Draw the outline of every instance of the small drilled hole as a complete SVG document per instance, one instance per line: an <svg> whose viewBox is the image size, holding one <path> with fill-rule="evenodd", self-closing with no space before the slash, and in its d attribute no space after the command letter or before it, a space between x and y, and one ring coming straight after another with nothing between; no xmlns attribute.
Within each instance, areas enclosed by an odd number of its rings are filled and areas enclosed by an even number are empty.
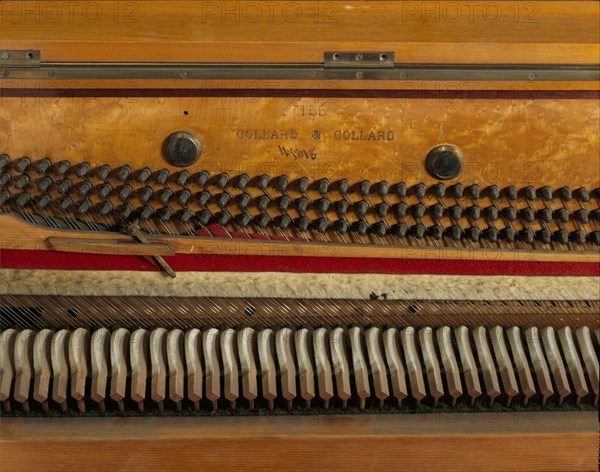
<svg viewBox="0 0 600 472"><path fill-rule="evenodd" d="M335 61L339 60L339 54L333 54L332 57L333 60Z"/></svg>
<svg viewBox="0 0 600 472"><path fill-rule="evenodd" d="M34 57L32 52L27 52L26 55L26 59L30 60L34 58L32 57Z"/></svg>
<svg viewBox="0 0 600 472"><path fill-rule="evenodd" d="M184 111L183 113L186 117L189 113L188 111Z"/></svg>
<svg viewBox="0 0 600 472"><path fill-rule="evenodd" d="M381 54L379 57L380 61L384 62L385 61L387 60L387 55L385 54Z"/></svg>

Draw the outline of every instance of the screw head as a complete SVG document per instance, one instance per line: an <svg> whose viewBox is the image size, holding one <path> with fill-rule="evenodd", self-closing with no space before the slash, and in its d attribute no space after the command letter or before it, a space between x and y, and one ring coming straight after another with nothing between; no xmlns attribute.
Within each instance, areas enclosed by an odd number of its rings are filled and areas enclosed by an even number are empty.
<svg viewBox="0 0 600 472"><path fill-rule="evenodd" d="M2 51L1 58L5 60L6 60L10 58L10 53L5 51L3 53Z"/></svg>
<svg viewBox="0 0 600 472"><path fill-rule="evenodd" d="M463 159L459 151L455 146L449 145L441 145L432 149L428 154L425 162L428 172L435 178L442 180L454 179L460 174L463 164Z"/></svg>
<svg viewBox="0 0 600 472"><path fill-rule="evenodd" d="M186 167L191 165L198 160L203 151L203 145L199 138L193 133L186 131L178 131L168 136L163 143L163 153L166 160L171 164L178 167Z"/></svg>

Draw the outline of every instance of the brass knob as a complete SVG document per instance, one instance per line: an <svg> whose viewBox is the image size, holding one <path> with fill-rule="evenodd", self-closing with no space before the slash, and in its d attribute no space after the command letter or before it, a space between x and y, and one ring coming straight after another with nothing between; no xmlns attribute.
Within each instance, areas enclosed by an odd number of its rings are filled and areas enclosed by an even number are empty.
<svg viewBox="0 0 600 472"><path fill-rule="evenodd" d="M459 151L455 146L447 144L437 146L431 150L427 155L425 162L426 167L428 172L434 177L441 180L447 180L456 178L462 170L463 164L463 158Z"/></svg>
<svg viewBox="0 0 600 472"><path fill-rule="evenodd" d="M166 160L171 164L178 167L186 167L195 163L199 158L203 151L203 145L200 139L193 133L186 131L177 131L166 138L163 144L163 153Z"/></svg>

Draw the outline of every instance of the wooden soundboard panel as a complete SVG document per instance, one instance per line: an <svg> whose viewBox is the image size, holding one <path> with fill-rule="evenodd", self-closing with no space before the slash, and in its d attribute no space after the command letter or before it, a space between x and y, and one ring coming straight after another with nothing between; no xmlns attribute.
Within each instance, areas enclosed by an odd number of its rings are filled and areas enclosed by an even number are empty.
<svg viewBox="0 0 600 472"><path fill-rule="evenodd" d="M0 110L0 151L15 159L26 155L34 162L46 157L55 162L66 160L73 164L87 162L93 166L107 164L114 169L127 164L134 170L149 167L153 172L165 168L172 172L182 169L171 165L163 158L162 143L173 132L183 130L196 134L203 143L204 151L197 162L185 169L191 173L206 170L213 174L226 172L232 176L245 173L252 177L265 173L271 177L286 175L291 181L303 176L312 179L328 178L332 182L344 178L353 183L367 179L373 184L383 179L392 184L403 181L410 186L418 183L433 184L438 181L426 171L425 158L431 149L444 143L457 146L464 159L462 172L457 178L446 181L447 186L453 183L525 187L547 185L554 189L564 185L592 190L600 185L599 139L598 134L599 109L597 98L442 98L438 97L398 98L362 96L347 98L334 95L330 97L264 96L216 96L84 97L62 96L3 98Z"/></svg>

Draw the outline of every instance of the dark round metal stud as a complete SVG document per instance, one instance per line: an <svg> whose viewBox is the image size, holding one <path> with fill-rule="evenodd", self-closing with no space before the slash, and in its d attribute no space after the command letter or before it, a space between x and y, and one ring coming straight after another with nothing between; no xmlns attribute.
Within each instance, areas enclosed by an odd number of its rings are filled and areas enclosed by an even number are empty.
<svg viewBox="0 0 600 472"><path fill-rule="evenodd" d="M578 197L581 201L586 203L590 201L590 195L588 191L584 188L583 187L578 189L577 189L576 193Z"/></svg>
<svg viewBox="0 0 600 472"><path fill-rule="evenodd" d="M77 189L77 194L80 196L84 196L93 188L93 184L90 181L86 180L79 185Z"/></svg>
<svg viewBox="0 0 600 472"><path fill-rule="evenodd" d="M426 232L426 228L423 224L419 223L413 227L412 230L414 236L418 239L422 239L424 236Z"/></svg>
<svg viewBox="0 0 600 472"><path fill-rule="evenodd" d="M460 240L463 232L462 227L458 225L452 225L448 230L448 232L451 238L456 241Z"/></svg>
<svg viewBox="0 0 600 472"><path fill-rule="evenodd" d="M535 189L531 186L528 186L523 189L523 194L527 200L528 200L532 201L536 199L536 193Z"/></svg>
<svg viewBox="0 0 600 472"><path fill-rule="evenodd" d="M424 215L426 211L426 207L422 204L420 203L415 205L411 208L414 218L419 219L423 218Z"/></svg>
<svg viewBox="0 0 600 472"><path fill-rule="evenodd" d="M276 223L279 228L283 230L285 230L288 228L292 221L291 217L287 214L282 215L276 219Z"/></svg>
<svg viewBox="0 0 600 472"><path fill-rule="evenodd" d="M418 183L420 184L415 185L413 189L416 196L420 199L424 198L426 194L427 188L423 183Z"/></svg>
<svg viewBox="0 0 600 472"><path fill-rule="evenodd" d="M340 194L344 195L348 192L350 185L349 186L349 181L346 179L341 179L337 184L337 188Z"/></svg>
<svg viewBox="0 0 600 472"><path fill-rule="evenodd" d="M401 182L395 186L395 190L399 197L402 198L406 197L407 193L407 187L405 183L403 182Z"/></svg>
<svg viewBox="0 0 600 472"><path fill-rule="evenodd" d="M338 233L343 234L347 232L349 227L349 223L344 219L339 219L335 224L335 229Z"/></svg>
<svg viewBox="0 0 600 472"><path fill-rule="evenodd" d="M349 206L348 202L344 200L339 200L335 205L337 214L341 217L342 217L347 213Z"/></svg>
<svg viewBox="0 0 600 472"><path fill-rule="evenodd" d="M552 234L547 228L543 228L536 233L536 237L541 241L546 244L550 244L551 242Z"/></svg>
<svg viewBox="0 0 600 472"><path fill-rule="evenodd" d="M376 224L375 224L373 228L373 232L378 236L380 237L384 237L386 235L387 231L387 226L384 222L380 222Z"/></svg>
<svg viewBox="0 0 600 472"><path fill-rule="evenodd" d="M543 222L548 223L552 221L552 212L549 208L545 208L538 211L538 219Z"/></svg>
<svg viewBox="0 0 600 472"><path fill-rule="evenodd" d="M163 154L166 160L172 165L179 167L186 167L195 163L199 158L203 151L203 145L200 139L193 133L186 131L177 131L166 138L163 144Z"/></svg>
<svg viewBox="0 0 600 472"><path fill-rule="evenodd" d="M460 174L463 166L463 159L460 153L456 147L451 145L440 145L430 150L425 159L426 170L435 178L443 180L454 179Z"/></svg>
<svg viewBox="0 0 600 472"><path fill-rule="evenodd" d="M298 230L302 232L307 231L308 228L310 224L310 220L307 216L303 216L296 220L295 225Z"/></svg>
<svg viewBox="0 0 600 472"><path fill-rule="evenodd" d="M489 228L485 230L485 238L492 242L496 242L498 240L499 232L496 228L492 227Z"/></svg>
<svg viewBox="0 0 600 472"><path fill-rule="evenodd" d="M462 208L458 205L454 205L450 208L449 209L449 213L452 220L457 221L461 218L462 214Z"/></svg>
<svg viewBox="0 0 600 472"><path fill-rule="evenodd" d="M295 205L298 210L302 213L306 211L309 204L309 200L305 197L301 197L295 201Z"/></svg>
<svg viewBox="0 0 600 472"><path fill-rule="evenodd" d="M409 227L404 223L398 223L398 224L394 226L393 231L394 234L399 237L405 237L409 229Z"/></svg>
<svg viewBox="0 0 600 472"><path fill-rule="evenodd" d="M519 233L520 239L529 244L533 243L535 235L534 234L533 230L530 229L532 228L527 228L525 229Z"/></svg>
<svg viewBox="0 0 600 472"><path fill-rule="evenodd" d="M440 224L436 224L430 228L429 227L429 231L433 239L438 240L442 239L443 233L443 228Z"/></svg>
<svg viewBox="0 0 600 472"><path fill-rule="evenodd" d="M179 216L179 221L184 224L188 222L194 215L193 211L191 209L187 208L183 210Z"/></svg>
<svg viewBox="0 0 600 472"><path fill-rule="evenodd" d="M589 234L589 240L592 242L596 245L600 245L600 231L596 230Z"/></svg>
<svg viewBox="0 0 600 472"><path fill-rule="evenodd" d="M464 187L462 184L458 183L454 185L453 184L452 189L453 193L455 198L462 198L464 193Z"/></svg>
<svg viewBox="0 0 600 472"><path fill-rule="evenodd" d="M359 235L361 235L361 236L366 234L369 228L369 224L364 220L360 220L356 225L356 230Z"/></svg>
<svg viewBox="0 0 600 472"><path fill-rule="evenodd" d="M516 232L513 228L509 227L510 228L506 228L501 231L501 238L508 242L514 242L516 236Z"/></svg>
<svg viewBox="0 0 600 472"><path fill-rule="evenodd" d="M498 186L496 185L492 185L487 188L487 192L490 199L493 200L498 200L500 197L500 190Z"/></svg>
<svg viewBox="0 0 600 472"><path fill-rule="evenodd" d="M306 177L302 177L297 181L296 185L299 192L303 194L307 192L309 185L309 179Z"/></svg>
<svg viewBox="0 0 600 472"><path fill-rule="evenodd" d="M469 187L469 194L472 199L479 199L481 196L481 189L478 184L474 184Z"/></svg>
<svg viewBox="0 0 600 472"><path fill-rule="evenodd" d="M553 197L553 193L550 187L548 186L543 186L543 187L539 189L539 191L542 197L545 201L551 201Z"/></svg>
<svg viewBox="0 0 600 472"><path fill-rule="evenodd" d="M560 229L554 233L554 239L558 242L562 244L567 244L569 239L569 235L567 231L564 229Z"/></svg>
<svg viewBox="0 0 600 472"><path fill-rule="evenodd" d="M516 188L517 187L510 185L512 186L508 186L505 190L506 195L509 200L516 200L518 196L518 192Z"/></svg>
<svg viewBox="0 0 600 472"><path fill-rule="evenodd" d="M378 205L377 204L376 210L379 217L384 218L387 216L389 210L389 206L387 203L383 202Z"/></svg>
<svg viewBox="0 0 600 472"><path fill-rule="evenodd" d="M444 184L442 183L437 183L434 187L434 192L437 198L444 198L446 192L446 188Z"/></svg>
<svg viewBox="0 0 600 472"><path fill-rule="evenodd" d="M408 207L407 203L401 202L394 207L395 212L398 217L402 217L406 216L406 215Z"/></svg>
<svg viewBox="0 0 600 472"><path fill-rule="evenodd" d="M583 231L579 229L573 231L570 236L571 240L578 244L582 244L585 243L586 237L585 239L585 235Z"/></svg>

